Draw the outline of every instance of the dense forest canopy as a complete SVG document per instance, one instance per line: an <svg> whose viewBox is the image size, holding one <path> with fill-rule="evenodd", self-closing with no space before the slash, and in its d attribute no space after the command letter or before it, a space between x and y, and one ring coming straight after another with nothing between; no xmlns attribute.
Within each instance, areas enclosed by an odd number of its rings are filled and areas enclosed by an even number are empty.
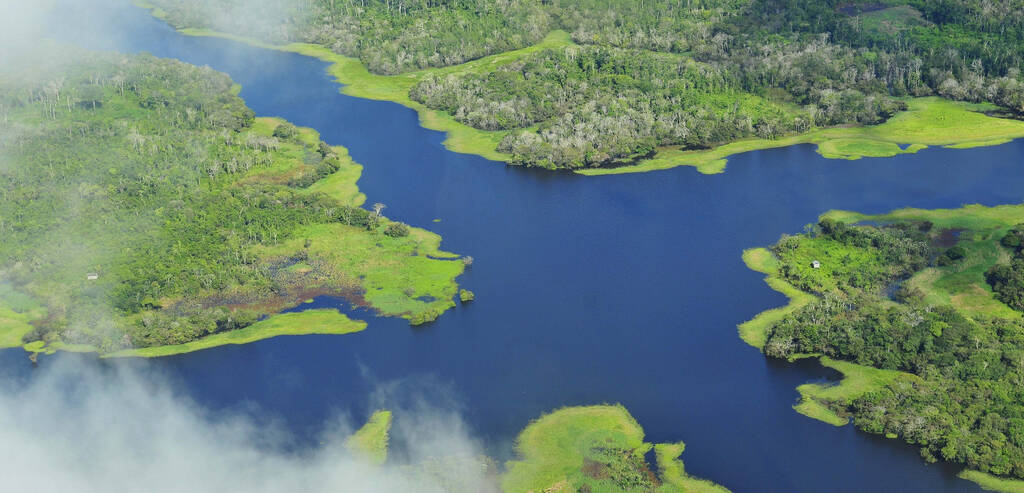
<svg viewBox="0 0 1024 493"><path fill-rule="evenodd" d="M1024 333L1020 239L1023 226L955 210L962 215L939 228L924 216L903 218L881 226L852 226L825 218L808 233L781 239L772 249L779 262L778 276L802 290L817 295L814 300L770 325L763 349L768 356L783 358L818 354L867 366L910 373L918 378L891 381L848 401L824 402L839 413L852 416L857 427L870 432L897 435L919 447L925 459L955 461L994 475L1024 478ZM1002 217L1020 220L1019 207Z"/></svg>
<svg viewBox="0 0 1024 493"><path fill-rule="evenodd" d="M455 116L457 121L479 129L509 131L497 150L511 155L512 163L557 168L611 166L633 162L659 147L704 148L747 137L773 138L823 126L879 123L906 107L900 97L937 95L956 100L994 103L1011 115L1024 115L1024 82L1020 76L1024 45L1024 2L892 0L877 2L856 1L730 0L725 2L660 0L483 0L471 1L321 0L250 2L181 0L154 0L170 23L183 27L204 27L277 41L304 41L323 45L340 54L359 58L373 73L392 74L446 66L534 44L555 28L569 32L573 43L539 53L484 71L425 77L411 92L412 99Z"/></svg>
<svg viewBox="0 0 1024 493"><path fill-rule="evenodd" d="M82 343L108 350L182 343L251 324L260 316L302 300L304 291L357 295L372 278L345 265L346 255L371 255L382 265L395 256L390 277L409 280L409 262L442 262L440 279L449 280L463 270L459 262L432 261L416 253L433 239L359 207L362 198L353 185L360 171L343 150L320 142L314 132L272 120L254 118L226 76L211 69L145 55L135 56L88 52L48 44L0 77L0 226L0 308L26 312L38 304L45 310L23 341ZM411 280L395 298L407 301L403 307L380 307L391 314L411 316L417 307L435 313L440 307L413 300L428 293ZM324 193L316 183L329 178L342 193ZM450 304L454 284L446 298L436 304Z"/></svg>

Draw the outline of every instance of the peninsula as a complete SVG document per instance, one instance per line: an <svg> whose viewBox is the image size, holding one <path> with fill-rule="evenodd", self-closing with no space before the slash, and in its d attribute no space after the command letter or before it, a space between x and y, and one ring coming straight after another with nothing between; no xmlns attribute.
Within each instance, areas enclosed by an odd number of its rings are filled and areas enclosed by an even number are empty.
<svg viewBox="0 0 1024 493"><path fill-rule="evenodd" d="M740 337L770 357L790 359L816 357L845 376L838 385L808 384L798 389L803 398L795 410L839 427L851 419L860 430L901 439L919 447L924 460L957 462L969 467L961 476L1000 491L1019 491L1024 484L1024 396L1021 389L1024 356L1024 205L989 207L974 205L952 210L905 209L874 216L838 211L828 212L802 235L784 236L770 249L748 249L743 258L752 269L768 274L768 284L790 297L790 305L765 312L740 326Z"/></svg>
<svg viewBox="0 0 1024 493"><path fill-rule="evenodd" d="M289 334L355 332L367 325L330 308L277 315L317 295L339 296L388 316L405 317L415 324L430 321L452 306L459 291L455 279L466 268L458 255L442 251L438 235L384 217L384 204L362 209L365 198L356 185L362 169L343 148L322 143L317 133L276 118L255 118L228 77L211 69L145 55L135 56L90 52L44 42L13 71L0 76L0 117L6 124L0 148L0 347L22 346L31 351L75 350L122 356L159 356Z"/></svg>

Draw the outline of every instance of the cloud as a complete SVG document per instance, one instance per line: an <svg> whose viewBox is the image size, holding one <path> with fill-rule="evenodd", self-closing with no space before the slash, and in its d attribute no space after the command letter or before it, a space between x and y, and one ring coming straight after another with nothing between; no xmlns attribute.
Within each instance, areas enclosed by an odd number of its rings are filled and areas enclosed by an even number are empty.
<svg viewBox="0 0 1024 493"><path fill-rule="evenodd" d="M353 428L345 419L332 419L317 447L296 452L285 446L294 439L283 427L253 413L208 411L175 389L168 380L138 364L114 363L105 368L62 357L39 368L26 382L12 383L8 378L0 388L0 491L65 492L248 492L437 492L493 489L493 483L478 459L483 453L456 411L430 406L421 398L432 391L420 382L385 384L374 401L407 406L395 411L392 442L403 444L403 452L383 467L375 467L350 454L342 444ZM398 400L395 391L412 391ZM454 462L436 459L458 457Z"/></svg>

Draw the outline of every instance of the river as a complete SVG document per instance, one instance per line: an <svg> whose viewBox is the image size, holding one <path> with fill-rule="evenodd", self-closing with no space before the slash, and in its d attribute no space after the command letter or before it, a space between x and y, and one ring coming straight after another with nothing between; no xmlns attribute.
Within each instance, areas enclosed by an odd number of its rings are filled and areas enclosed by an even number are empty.
<svg viewBox="0 0 1024 493"><path fill-rule="evenodd" d="M367 401L377 382L428 375L449 387L463 405L463 414L494 456L507 460L515 434L538 415L565 405L622 402L646 430L648 442L686 441L686 470L740 492L851 491L980 491L974 484L954 477L959 467L926 464L912 446L808 419L792 410L798 384L836 377L812 361L793 364L768 360L737 337L736 324L786 301L740 261L742 249L771 244L783 233L796 233L829 208L878 213L901 207L957 207L965 203L1000 204L1024 200L1023 142L970 150L929 149L913 155L854 161L826 160L805 145L733 156L724 174L702 175L687 167L645 174L593 177L516 168L443 149L443 134L421 128L414 111L393 103L364 100L341 95L320 60L245 46L221 39L184 37L137 7L123 6L103 14L115 20L116 30L94 40L88 22L62 27L56 37L92 47L129 52L144 51L222 70L243 86L241 96L258 115L281 117L319 131L328 143L346 146L365 169L359 184L369 201L386 203L388 216L441 233L444 249L476 258L459 283L476 293L476 301L453 309L431 325L412 329L402 320L370 317L368 330L353 335L285 337L131 364L156 366L173 375L197 402L212 409L229 409L246 402L281 420L300 437L311 433L340 408L365 417ZM0 352L0 367L8 374L31 376L32 368L20 349ZM77 358L97 365L93 356L59 355L41 358L41 367L58 358Z"/></svg>

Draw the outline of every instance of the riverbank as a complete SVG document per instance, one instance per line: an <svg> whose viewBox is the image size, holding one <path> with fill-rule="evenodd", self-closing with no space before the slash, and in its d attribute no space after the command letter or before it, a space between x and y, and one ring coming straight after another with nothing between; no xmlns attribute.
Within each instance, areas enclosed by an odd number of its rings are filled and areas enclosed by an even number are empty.
<svg viewBox="0 0 1024 493"><path fill-rule="evenodd" d="M957 209L932 210L902 209L875 216L845 211L831 211L822 215L821 230L805 241L806 234L795 237L781 247L788 260L784 261L767 249L745 250L743 259L750 269L767 274L766 282L789 299L787 306L766 311L739 327L742 340L762 350L769 344L784 344L772 332L777 324L796 323L802 327L801 338L816 338L819 334L837 330L828 323L829 296L845 299L853 294L841 294L835 289L849 290L842 284L834 286L826 279L813 280L817 277L845 276L849 267L863 274L871 271L863 268L864 257L844 246L822 244L823 238L851 238L847 224L899 224L922 231L913 235L923 235L945 259L918 270L900 284L907 301L898 305L888 299L877 301L886 310L894 310L908 302L912 321L915 307L928 311L950 305L959 313L981 322L993 320L1015 321L1020 319L1020 313L996 299L985 277L992 267L1009 261L1005 237L1014 226L1024 221L1024 205L988 207L972 205ZM884 418L862 411L867 404L892 393L904 394L909 401L930 395L930 389L943 380L932 381L898 369L884 369L830 358L817 353L805 354L796 352L790 358L818 357L822 365L840 372L844 376L838 384L809 383L796 388L802 397L794 409L804 415L837 426L846 425L855 413L860 427L893 439L914 431L888 427ZM996 491L1022 491L1024 481L967 469L959 476ZM959 330L947 324L931 322L930 329L935 342L908 342L912 351L916 345L948 344L942 337L944 333ZM891 323L883 317L873 324L879 332L869 337L877 341ZM790 279L820 287L817 295L798 289ZM980 384L1003 388L1002 380L980 376ZM943 449L943 459L965 462L960 456ZM812 303L819 305L807 317L801 318L800 311ZM975 343L970 351L982 357L988 351ZM1010 409L992 408L992 413L1011 413ZM824 346L829 351L847 351L841 346L837 347ZM868 278L857 280L854 285L869 283ZM854 323L840 330L856 331ZM927 449L933 444L913 441ZM864 298L856 297L856 304L867 303ZM972 427L968 434L983 433ZM807 254L816 259L813 268ZM925 420L914 426L929 426ZM938 365L944 360L939 359L929 364ZM856 318L850 313L842 319ZM980 462L987 469L989 462Z"/></svg>
<svg viewBox="0 0 1024 493"><path fill-rule="evenodd" d="M800 134L770 139L746 139L721 145L705 150L683 150L676 148L659 148L652 157L629 166L579 169L573 172L587 176L597 176L654 171L689 165L705 175L724 172L730 156L747 152L805 144L815 144L819 154L827 158L853 160L868 157L887 157L916 152L931 146L965 148L999 145L1024 136L1024 121L993 117L983 114L997 109L993 105L957 102L935 97L905 98L908 108L880 125L819 128ZM525 129L493 131L482 130L457 122L451 114L429 108L409 97L410 88L425 77L487 72L541 50L561 48L575 44L565 31L555 30L539 43L525 48L489 56L454 66L421 70L390 76L371 74L358 59L339 55L322 46L305 43L274 45L250 38L210 30L184 27L176 29L186 35L224 38L263 48L296 53L317 58L330 64L327 70L342 87L341 92L354 97L395 102L416 111L424 128L446 133L445 147L454 152L478 155L494 161L507 162L512 156L495 150L506 135ZM164 19L160 9L143 0L135 0L136 5L147 9L157 18Z"/></svg>
<svg viewBox="0 0 1024 493"><path fill-rule="evenodd" d="M363 169L344 148L323 143L318 132L272 117L256 117L238 96L240 86L214 70L145 55L127 56L42 44L41 55L67 50L44 67L15 67L7 86L15 90L36 87L39 72L54 71L66 78L65 90L86 99L47 109L46 118L39 118L41 100L14 105L7 118L27 129L8 158L16 167L5 186L4 217L10 218L0 250L11 261L3 267L6 278L0 286L0 347L22 347L31 353L63 351L97 352L104 356L163 356L282 335L351 333L366 327L334 310L312 312L308 315L278 313L318 294L339 296L385 316L402 317L414 325L429 322L454 306L459 289L455 279L465 271L461 256L441 250L441 236L386 218L383 203L369 211L360 207L366 201L357 184Z"/></svg>

